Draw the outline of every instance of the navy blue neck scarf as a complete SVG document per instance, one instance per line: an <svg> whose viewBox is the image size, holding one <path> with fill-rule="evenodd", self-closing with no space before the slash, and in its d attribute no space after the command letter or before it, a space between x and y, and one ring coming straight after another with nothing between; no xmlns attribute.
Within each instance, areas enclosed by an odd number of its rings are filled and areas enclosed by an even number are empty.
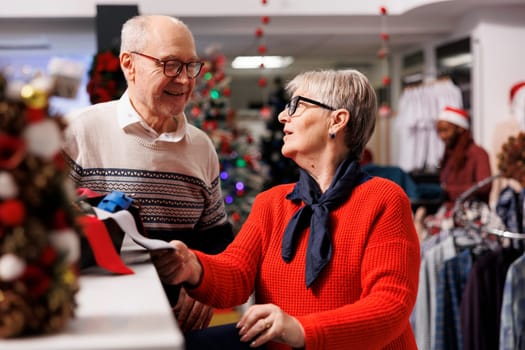
<svg viewBox="0 0 525 350"><path fill-rule="evenodd" d="M300 168L300 177L293 190L286 198L293 201L302 201L306 204L298 210L292 217L285 230L282 243L282 257L284 261L290 262L294 255L299 234L310 225L310 235L308 241L306 260L306 287L310 287L326 264L330 261L332 254L332 245L329 224L329 213L348 199L356 186L368 180L370 176L361 171L358 161L353 159L346 159L339 165L332 182L326 192L322 193L316 181L304 170Z"/></svg>

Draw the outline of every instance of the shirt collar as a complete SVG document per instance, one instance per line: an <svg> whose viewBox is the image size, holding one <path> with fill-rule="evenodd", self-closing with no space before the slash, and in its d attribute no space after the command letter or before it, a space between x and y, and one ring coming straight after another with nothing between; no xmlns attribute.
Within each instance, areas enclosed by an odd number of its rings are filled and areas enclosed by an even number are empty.
<svg viewBox="0 0 525 350"><path fill-rule="evenodd" d="M129 98L127 90L121 97L118 102L117 109L118 123L121 128L125 130L131 125L140 124L143 128L157 136L155 140L173 142L178 142L182 140L186 134L187 128L187 120L186 116L183 112L179 115L173 116L177 121L178 126L176 131L159 134L146 123L133 107Z"/></svg>

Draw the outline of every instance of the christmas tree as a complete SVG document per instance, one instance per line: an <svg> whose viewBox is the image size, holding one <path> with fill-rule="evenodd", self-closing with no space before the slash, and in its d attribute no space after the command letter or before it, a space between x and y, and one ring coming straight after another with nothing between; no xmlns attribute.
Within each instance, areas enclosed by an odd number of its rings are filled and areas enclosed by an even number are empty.
<svg viewBox="0 0 525 350"><path fill-rule="evenodd" d="M75 295L78 289L77 278L77 264L80 253L80 232L74 222L74 211L71 204L74 200L74 189L68 184L67 167L61 156L62 130L61 119L49 117L47 113L49 88L53 85L47 77L40 76L23 86L21 90L10 88L4 78L0 78L0 339L31 334L56 332L64 327L75 311Z"/></svg>
<svg viewBox="0 0 525 350"><path fill-rule="evenodd" d="M224 56L212 49L207 55L206 63L197 81L192 101L188 107L188 114L191 118L191 122L207 132L215 145L219 158L221 171L220 175L222 191L227 212L234 228L234 233L238 231L248 215L255 197L262 190L266 176L265 168L261 162L261 158L259 145L248 129L239 127L235 110L230 107L229 99L231 94L230 83L231 79L225 76L224 67L226 60Z"/></svg>
<svg viewBox="0 0 525 350"><path fill-rule="evenodd" d="M294 182L298 180L299 173L297 165L291 160L283 156L281 152L283 144L283 124L278 121L278 116L285 108L287 100L286 92L281 78L277 77L274 81L275 85L275 89L270 95L268 101L270 118L266 121L266 125L268 132L262 141L262 161L270 167L270 175L264 185L264 190L280 184Z"/></svg>

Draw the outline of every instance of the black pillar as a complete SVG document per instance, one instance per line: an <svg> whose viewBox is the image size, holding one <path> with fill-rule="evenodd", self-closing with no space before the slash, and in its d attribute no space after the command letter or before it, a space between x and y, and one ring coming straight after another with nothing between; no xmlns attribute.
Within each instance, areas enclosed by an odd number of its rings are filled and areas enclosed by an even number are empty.
<svg viewBox="0 0 525 350"><path fill-rule="evenodd" d="M99 52L108 49L114 49L118 50L120 47L120 36L121 28L125 21L134 16L139 14L137 5L97 5L96 27L97 39L97 48Z"/></svg>

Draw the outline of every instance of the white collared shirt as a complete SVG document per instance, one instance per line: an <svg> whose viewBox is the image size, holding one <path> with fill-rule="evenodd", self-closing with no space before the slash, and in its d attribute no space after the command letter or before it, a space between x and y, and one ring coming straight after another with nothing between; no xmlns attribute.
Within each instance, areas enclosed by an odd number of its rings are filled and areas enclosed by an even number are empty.
<svg viewBox="0 0 525 350"><path fill-rule="evenodd" d="M158 132L149 126L133 107L130 101L127 91L121 96L118 102L117 110L119 126L123 129L127 129L128 126L139 124L157 141L178 142L182 140L186 134L187 119L184 113L173 117L177 122L177 129L173 132L167 132L159 134Z"/></svg>

